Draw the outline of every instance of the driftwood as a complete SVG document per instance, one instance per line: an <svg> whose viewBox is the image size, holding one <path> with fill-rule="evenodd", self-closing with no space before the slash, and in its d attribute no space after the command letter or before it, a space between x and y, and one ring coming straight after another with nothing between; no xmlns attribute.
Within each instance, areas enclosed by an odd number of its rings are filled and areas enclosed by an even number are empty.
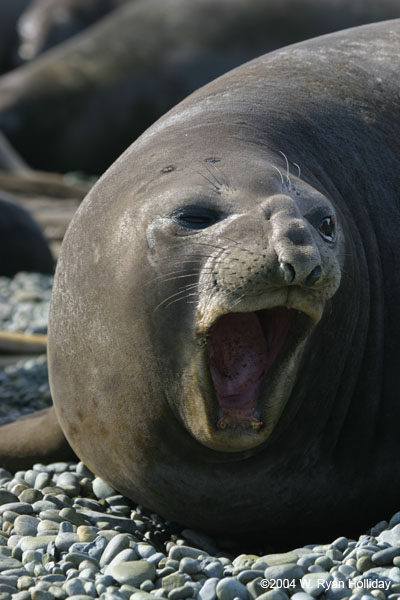
<svg viewBox="0 0 400 600"><path fill-rule="evenodd" d="M11 193L32 196L46 196L55 200L62 199L71 199L82 200L93 184L80 181L76 181L63 175L38 171L28 170L8 171L0 171L0 189Z"/></svg>
<svg viewBox="0 0 400 600"><path fill-rule="evenodd" d="M13 332L5 330L0 330L0 354L20 354L24 355L37 354L42 354L46 352L47 344L47 336L42 334L29 334L18 332Z"/></svg>

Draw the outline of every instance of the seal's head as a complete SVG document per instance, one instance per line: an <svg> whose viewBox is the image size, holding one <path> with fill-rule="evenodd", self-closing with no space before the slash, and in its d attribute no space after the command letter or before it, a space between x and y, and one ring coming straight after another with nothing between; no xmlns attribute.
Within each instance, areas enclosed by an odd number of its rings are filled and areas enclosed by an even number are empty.
<svg viewBox="0 0 400 600"><path fill-rule="evenodd" d="M176 372L177 382L165 394L177 417L196 440L217 451L236 452L257 447L269 438L283 410L295 383L303 349L311 332L322 316L326 303L338 288L341 276L340 253L342 242L336 211L329 199L299 178L286 173L259 154L250 161L247 151L246 168L239 173L240 154L231 152L222 158L202 156L187 169L167 164L161 171L168 180L168 193L160 193L158 214L147 227L147 240L156 279L148 282L149 302L154 304L154 325L179 356L180 372ZM164 322L170 326L171 317L176 326L166 332ZM172 351L165 348L167 362Z"/></svg>
<svg viewBox="0 0 400 600"><path fill-rule="evenodd" d="M102 178L79 209L65 239L58 266L51 314L50 335L50 372L55 406L59 420L72 447L90 468L128 496L172 518L205 527L203 509L199 505L200 520L193 519L193 501L187 520L179 504L182 494L192 494L193 478L198 486L210 489L209 477L215 477L211 487L225 486L227 496L234 481L228 471L209 474L208 464L229 465L255 455L281 435L278 426L288 403L300 403L295 396L312 335L340 283L344 237L341 230L341 216L326 195L301 176L286 173L286 164L279 152L241 142L216 139L207 126L188 141L168 132L164 153L142 138Z"/></svg>

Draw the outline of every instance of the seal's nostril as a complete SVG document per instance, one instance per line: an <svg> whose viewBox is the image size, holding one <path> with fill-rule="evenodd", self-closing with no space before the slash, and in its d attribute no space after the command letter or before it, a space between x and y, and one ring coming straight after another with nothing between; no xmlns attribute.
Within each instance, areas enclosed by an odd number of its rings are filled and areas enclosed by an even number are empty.
<svg viewBox="0 0 400 600"><path fill-rule="evenodd" d="M283 274L284 278L287 283L291 283L294 281L296 273L294 267L289 263L285 262L280 265L280 268Z"/></svg>
<svg viewBox="0 0 400 600"><path fill-rule="evenodd" d="M322 270L321 266L316 266L307 277L305 281L306 286L311 286L315 284L320 278L322 274Z"/></svg>

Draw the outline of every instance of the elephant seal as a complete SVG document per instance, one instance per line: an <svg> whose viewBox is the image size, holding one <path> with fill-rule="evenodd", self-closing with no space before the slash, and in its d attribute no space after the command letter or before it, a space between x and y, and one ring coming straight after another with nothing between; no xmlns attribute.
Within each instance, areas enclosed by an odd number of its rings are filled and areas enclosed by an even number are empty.
<svg viewBox="0 0 400 600"><path fill-rule="evenodd" d="M127 0L56 0L33 0L18 20L17 29L19 36L18 56L21 61L31 60L50 48L57 45L75 35L106 15Z"/></svg>
<svg viewBox="0 0 400 600"><path fill-rule="evenodd" d="M34 168L59 172L81 170L91 174L100 174L154 121L195 89L241 63L282 46L325 33L370 22L400 17L399 0L238 0L136 0L121 7L82 33L0 79L0 128L27 162Z"/></svg>
<svg viewBox="0 0 400 600"><path fill-rule="evenodd" d="M0 171L25 171L30 170L28 166L22 158L15 150L8 141L0 130Z"/></svg>
<svg viewBox="0 0 400 600"><path fill-rule="evenodd" d="M15 60L17 53L18 42L17 27L17 21L32 0L2 0L0 3L0 74L12 69L15 65Z"/></svg>
<svg viewBox="0 0 400 600"><path fill-rule="evenodd" d="M47 242L39 227L29 213L9 196L1 191L0 202L0 276L11 277L21 271L37 272L51 275L54 271L54 262Z"/></svg>
<svg viewBox="0 0 400 600"><path fill-rule="evenodd" d="M58 420L74 451L92 470L130 498L169 518L196 528L239 536L260 536L271 544L285 531L286 544L328 540L339 533L350 535L397 509L400 489L397 378L400 337L400 261L396 248L399 218L400 117L399 113L400 19L328 35L277 51L239 67L191 95L143 134L98 181L78 210L67 233L57 267L49 325L49 364L51 388ZM11 465L17 453L2 442L16 424L0 431L0 456ZM31 451L44 448L38 435L35 447ZM60 433L53 420L53 436Z"/></svg>

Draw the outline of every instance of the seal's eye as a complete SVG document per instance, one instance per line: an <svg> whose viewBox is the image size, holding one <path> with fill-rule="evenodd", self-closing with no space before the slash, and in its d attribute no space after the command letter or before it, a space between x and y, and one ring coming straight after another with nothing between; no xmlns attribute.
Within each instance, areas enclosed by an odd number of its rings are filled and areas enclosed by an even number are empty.
<svg viewBox="0 0 400 600"><path fill-rule="evenodd" d="M336 234L336 219L334 216L330 216L322 219L322 220L319 226L319 231L321 235L324 240L331 243L335 240Z"/></svg>
<svg viewBox="0 0 400 600"><path fill-rule="evenodd" d="M220 216L213 210L199 206L185 206L174 211L171 216L175 222L182 227L190 229L198 230L206 228L214 224L220 220Z"/></svg>

